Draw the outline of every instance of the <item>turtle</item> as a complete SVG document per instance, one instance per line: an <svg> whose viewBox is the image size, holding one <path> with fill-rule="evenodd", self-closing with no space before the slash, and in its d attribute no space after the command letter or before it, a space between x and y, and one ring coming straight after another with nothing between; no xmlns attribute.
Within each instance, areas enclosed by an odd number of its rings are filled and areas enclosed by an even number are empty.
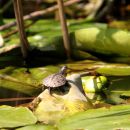
<svg viewBox="0 0 130 130"><path fill-rule="evenodd" d="M66 74L67 66L63 66L60 70L59 72L52 74L43 79L43 80L42 84L46 87L49 88L49 94L51 94L51 88L57 88L65 85L67 81L66 78Z"/></svg>

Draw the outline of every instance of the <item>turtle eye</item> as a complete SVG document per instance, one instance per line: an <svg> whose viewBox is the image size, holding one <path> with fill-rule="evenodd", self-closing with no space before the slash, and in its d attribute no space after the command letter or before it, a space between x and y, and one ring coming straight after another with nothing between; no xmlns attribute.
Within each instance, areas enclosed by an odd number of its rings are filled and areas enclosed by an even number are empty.
<svg viewBox="0 0 130 130"><path fill-rule="evenodd" d="M66 69L67 71L67 66L63 66L60 71L62 72L60 73L65 73Z"/></svg>
<svg viewBox="0 0 130 130"><path fill-rule="evenodd" d="M65 70L67 69L67 66L63 66L62 69Z"/></svg>

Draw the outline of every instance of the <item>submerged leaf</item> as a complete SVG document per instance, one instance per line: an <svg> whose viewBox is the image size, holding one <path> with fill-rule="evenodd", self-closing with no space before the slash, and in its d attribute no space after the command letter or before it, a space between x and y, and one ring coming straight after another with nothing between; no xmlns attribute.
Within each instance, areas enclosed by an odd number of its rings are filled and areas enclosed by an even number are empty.
<svg viewBox="0 0 130 130"><path fill-rule="evenodd" d="M106 89L104 89L104 91L107 97L107 102L114 104L117 104L126 103L128 98L130 97L130 86L129 88L130 82L130 76L115 77L111 76L110 78L109 76L109 80L110 84L108 88Z"/></svg>

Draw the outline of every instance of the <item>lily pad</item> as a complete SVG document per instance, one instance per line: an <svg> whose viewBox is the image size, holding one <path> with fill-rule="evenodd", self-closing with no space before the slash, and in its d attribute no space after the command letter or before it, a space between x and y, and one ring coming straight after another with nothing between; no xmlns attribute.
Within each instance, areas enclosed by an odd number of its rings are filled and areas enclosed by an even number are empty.
<svg viewBox="0 0 130 130"><path fill-rule="evenodd" d="M38 94L41 90L41 84L44 77L48 76L48 75L59 71L59 66L61 66L61 65L51 65L47 66L34 68L30 68L30 73L26 73L26 68L21 68L15 67L9 66L11 67L6 67L0 70L0 87L1 87L12 90L18 91L25 94L30 95L34 95ZM107 63L99 61L89 60L84 60L80 61L76 61L65 64L71 69L67 71L69 72L67 73L73 73L77 72L80 73L89 71L89 69L99 73L100 74L104 75L117 76L126 76L130 75L130 66L126 64L117 64ZM64 64L62 64L63 67Z"/></svg>
<svg viewBox="0 0 130 130"><path fill-rule="evenodd" d="M97 69L96 71L101 74L111 75L112 77L112 75L115 76L126 76L130 75L130 66L125 64L106 64L106 65Z"/></svg>
<svg viewBox="0 0 130 130"><path fill-rule="evenodd" d="M56 130L58 129L53 126L49 125L44 125L36 124L38 125L33 125L22 127L14 130Z"/></svg>
<svg viewBox="0 0 130 130"><path fill-rule="evenodd" d="M48 89L45 89L38 97L33 100L32 105L31 105L35 115L37 117L38 121L42 122L46 124L56 124L60 120L65 117L71 115L72 115L78 112L93 108L93 107L92 103L88 100L87 99L79 89L76 83L72 83L74 82L72 80L68 82L69 86L69 87L64 93L58 92L56 94L56 91L52 92L51 91L52 95L50 95ZM68 87L66 86L65 86L66 88Z"/></svg>
<svg viewBox="0 0 130 130"><path fill-rule="evenodd" d="M130 56L129 50L130 44L130 36L129 38L130 33L129 31L116 29L112 28L103 29L96 27L91 27L87 28L78 30L75 31L75 36L77 44L77 47L82 50L87 51L91 51L93 52L102 54L107 55L126 56Z"/></svg>
<svg viewBox="0 0 130 130"><path fill-rule="evenodd" d="M38 121L37 120L35 116L33 114L28 108L24 107L15 107L5 106L1 106L0 109L0 128L12 128L16 127L29 125L34 124Z"/></svg>
<svg viewBox="0 0 130 130"><path fill-rule="evenodd" d="M130 124L129 120L130 116L130 105L119 105L121 106L116 106L106 109L108 108L102 108L98 109L88 110L89 111L79 113L64 119L58 124L58 128L61 130L94 130L115 130L119 129L126 130L130 129Z"/></svg>
<svg viewBox="0 0 130 130"><path fill-rule="evenodd" d="M40 85L43 78L52 73L56 72L58 69L58 67L50 66L46 66L48 67L38 68L34 68L30 69L30 73L26 73L26 68L9 67L7 67L3 69L0 70L0 87L1 87L17 91L30 95L34 95L38 93L40 90L41 92L41 85Z"/></svg>

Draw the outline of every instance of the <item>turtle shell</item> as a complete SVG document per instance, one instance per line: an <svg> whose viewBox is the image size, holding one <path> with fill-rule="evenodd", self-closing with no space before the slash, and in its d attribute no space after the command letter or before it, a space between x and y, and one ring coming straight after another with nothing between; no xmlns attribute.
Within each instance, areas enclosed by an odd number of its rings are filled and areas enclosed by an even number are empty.
<svg viewBox="0 0 130 130"><path fill-rule="evenodd" d="M65 76L59 73L55 73L57 74L53 74L47 77L43 80L43 84L47 87L54 87L52 88L56 87L59 87L65 85L66 81L66 78L64 77Z"/></svg>

